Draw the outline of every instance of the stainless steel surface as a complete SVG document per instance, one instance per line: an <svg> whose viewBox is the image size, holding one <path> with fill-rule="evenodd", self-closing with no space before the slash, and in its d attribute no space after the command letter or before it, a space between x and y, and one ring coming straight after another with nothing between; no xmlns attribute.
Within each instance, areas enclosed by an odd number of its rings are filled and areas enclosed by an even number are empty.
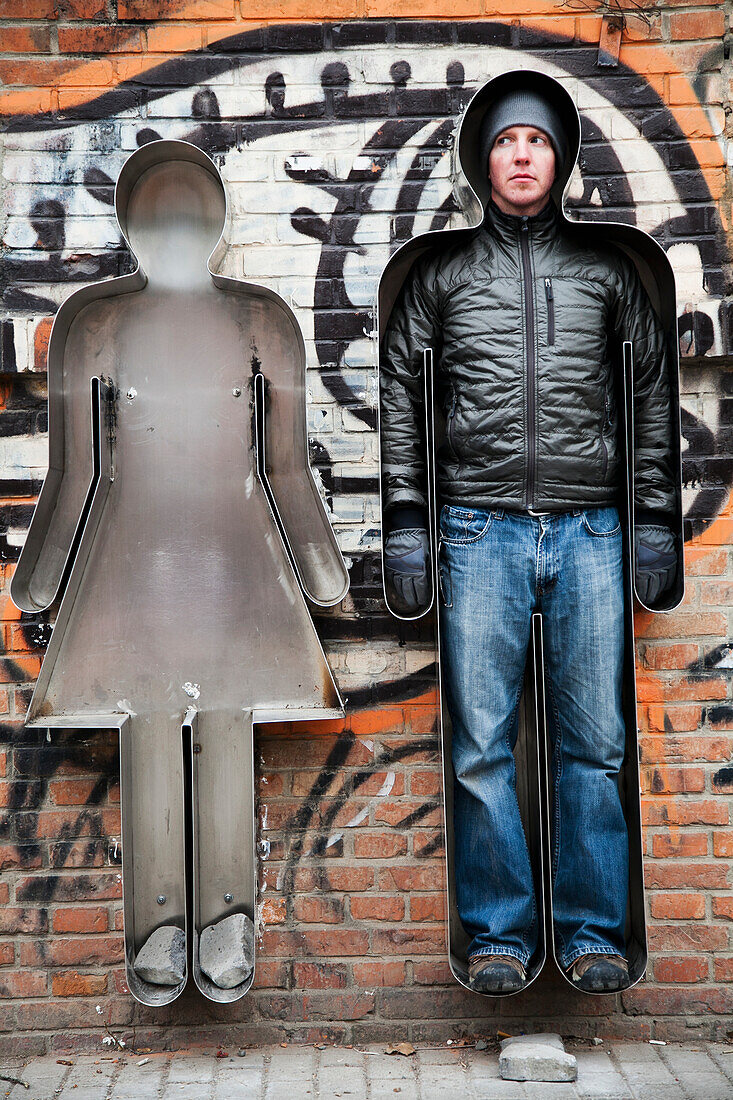
<svg viewBox="0 0 733 1100"><path fill-rule="evenodd" d="M255 721L340 717L343 705L315 631L305 597L320 605L336 603L348 589L347 573L307 459L304 343L293 313L280 297L265 288L217 274L227 214L224 186L215 165L202 151L184 142L158 140L133 153L121 171L115 198L118 221L140 265L131 275L77 291L60 307L49 342L49 470L13 582L12 597L23 610L41 610L62 596L51 641L29 709L29 723L42 726L124 725L122 744L126 955L132 993L147 1004L161 1004L161 987L147 991L133 973L135 953L157 925L185 922L185 811L182 739L191 738L194 704L198 744L192 799L198 799L196 930L217 918L226 891L235 894L235 906L255 915L252 734ZM255 376L260 380L258 423L260 459L255 436ZM216 1000L232 1000L231 991L205 990Z"/></svg>
<svg viewBox="0 0 733 1100"><path fill-rule="evenodd" d="M217 711L198 714L193 732L200 751L192 755L193 825L193 974L196 985L209 999L224 1002L234 1001L248 992L254 978L254 970L246 982L231 989L219 989L201 970L198 960L198 942L203 929L234 912L243 912L256 924L256 896L255 809L252 782L254 772L253 749L253 716L251 712L231 712ZM227 901L227 886L236 882L237 893Z"/></svg>

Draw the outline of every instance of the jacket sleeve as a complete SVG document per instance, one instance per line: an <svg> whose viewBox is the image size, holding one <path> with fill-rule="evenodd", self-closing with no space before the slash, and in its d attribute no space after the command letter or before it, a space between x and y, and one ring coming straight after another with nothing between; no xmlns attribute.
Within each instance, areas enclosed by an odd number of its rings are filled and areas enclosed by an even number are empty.
<svg viewBox="0 0 733 1100"><path fill-rule="evenodd" d="M423 353L425 348L432 348L437 355L440 336L439 308L434 265L420 259L413 267L392 310L380 350L380 418L383 504L386 512L397 505L416 505L427 508L427 493Z"/></svg>
<svg viewBox="0 0 733 1100"><path fill-rule="evenodd" d="M673 443L674 422L672 407L669 363L663 327L651 304L635 266L626 256L622 256L616 285L614 306L616 335L620 342L631 341L633 348L633 400L635 437L634 508L674 514L676 501L672 457L675 451Z"/></svg>

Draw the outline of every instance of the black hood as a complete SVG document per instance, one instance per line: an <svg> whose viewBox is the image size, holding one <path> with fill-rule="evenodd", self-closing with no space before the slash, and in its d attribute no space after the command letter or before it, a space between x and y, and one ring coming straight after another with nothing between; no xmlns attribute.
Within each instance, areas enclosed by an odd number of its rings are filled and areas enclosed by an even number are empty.
<svg viewBox="0 0 733 1100"><path fill-rule="evenodd" d="M527 88L538 93L551 102L561 119L567 142L564 160L557 167L551 195L556 207L561 211L563 195L578 158L580 143L580 123L578 111L569 93L557 80L543 72L528 69L510 71L493 78L480 88L469 104L461 121L456 144L456 163L485 210L490 196L490 187L482 162L480 136L481 126L488 109L500 98L510 92Z"/></svg>

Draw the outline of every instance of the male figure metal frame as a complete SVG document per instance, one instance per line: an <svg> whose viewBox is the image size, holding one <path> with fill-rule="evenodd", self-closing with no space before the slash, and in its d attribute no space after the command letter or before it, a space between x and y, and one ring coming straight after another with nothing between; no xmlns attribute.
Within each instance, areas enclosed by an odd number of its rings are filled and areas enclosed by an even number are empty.
<svg viewBox="0 0 733 1100"><path fill-rule="evenodd" d="M670 522L675 503L670 442L670 392L662 329L633 264L619 249L591 247L561 216L549 193L566 153L566 134L545 83L538 91L528 82L504 94L486 111L479 138L491 192L482 225L466 242L428 253L415 263L390 316L380 360L383 493L386 507L385 580L394 603L408 614L424 606L429 584L421 368L424 347L436 351L436 399L445 411L447 441L438 454L442 660L453 733L456 895L460 918L469 937L469 984L481 993L513 992L523 987L539 933L530 862L515 791L514 742L532 612L542 611L546 651L548 709L553 755L552 876L556 953L570 980L584 991L613 992L629 984L624 938L628 885L628 836L617 783L626 741L621 705L624 634L622 535L617 503L621 474L617 435L619 401L613 378L614 351L626 340L634 347L636 585L644 603L653 604L674 581L676 556Z"/></svg>

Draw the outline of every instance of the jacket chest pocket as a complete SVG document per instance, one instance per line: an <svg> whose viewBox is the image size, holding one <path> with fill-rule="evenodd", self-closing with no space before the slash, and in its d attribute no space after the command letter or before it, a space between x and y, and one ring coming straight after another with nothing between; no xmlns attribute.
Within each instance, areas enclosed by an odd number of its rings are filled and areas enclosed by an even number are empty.
<svg viewBox="0 0 733 1100"><path fill-rule="evenodd" d="M554 345L555 341L555 313L554 292L551 277L545 277L544 282L547 312L547 341L548 345Z"/></svg>
<svg viewBox="0 0 733 1100"><path fill-rule="evenodd" d="M446 419L446 434L449 448L454 455L456 455L453 434L457 400L457 396L454 388L451 388L450 404Z"/></svg>

